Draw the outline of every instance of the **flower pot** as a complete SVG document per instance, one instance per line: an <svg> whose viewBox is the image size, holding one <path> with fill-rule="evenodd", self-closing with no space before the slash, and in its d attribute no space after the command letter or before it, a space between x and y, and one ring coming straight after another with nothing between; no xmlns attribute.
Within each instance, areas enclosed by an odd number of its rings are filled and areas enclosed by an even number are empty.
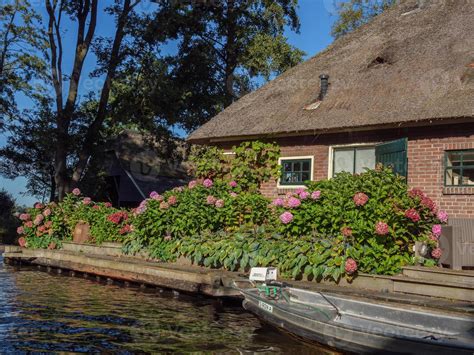
<svg viewBox="0 0 474 355"><path fill-rule="evenodd" d="M90 227L88 223L81 221L76 224L76 225L73 232L73 242L82 244L87 242L91 240L90 229Z"/></svg>

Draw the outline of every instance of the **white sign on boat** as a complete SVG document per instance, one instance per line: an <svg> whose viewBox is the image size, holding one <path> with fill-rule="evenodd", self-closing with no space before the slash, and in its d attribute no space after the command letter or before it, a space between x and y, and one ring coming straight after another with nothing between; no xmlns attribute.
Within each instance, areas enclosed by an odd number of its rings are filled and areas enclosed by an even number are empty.
<svg viewBox="0 0 474 355"><path fill-rule="evenodd" d="M251 281L255 281L264 282L273 281L277 280L277 269L273 267L253 267L255 268L251 268L249 280Z"/></svg>

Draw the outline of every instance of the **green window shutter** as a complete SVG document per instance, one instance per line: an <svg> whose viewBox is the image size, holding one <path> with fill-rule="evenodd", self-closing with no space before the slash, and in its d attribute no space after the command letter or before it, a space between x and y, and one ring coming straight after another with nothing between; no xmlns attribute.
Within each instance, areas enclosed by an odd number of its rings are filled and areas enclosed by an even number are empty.
<svg viewBox="0 0 474 355"><path fill-rule="evenodd" d="M407 177L407 138L397 140L380 144L376 146L375 150L376 160L376 164L381 163L385 166L391 166L394 172L402 176Z"/></svg>

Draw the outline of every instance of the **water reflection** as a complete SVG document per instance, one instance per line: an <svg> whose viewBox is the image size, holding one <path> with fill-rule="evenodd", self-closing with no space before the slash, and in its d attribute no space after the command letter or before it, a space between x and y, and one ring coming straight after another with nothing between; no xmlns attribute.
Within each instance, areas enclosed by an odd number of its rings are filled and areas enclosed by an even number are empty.
<svg viewBox="0 0 474 355"><path fill-rule="evenodd" d="M258 319L242 310L238 303L232 304L210 299L181 295L177 297L170 292L144 291L140 289L106 285L79 278L52 275L31 269L19 269L4 265L0 257L0 352L89 352L117 352L121 353L144 352L181 352L272 353L277 352L307 354L328 353L323 350L301 342L261 323Z"/></svg>

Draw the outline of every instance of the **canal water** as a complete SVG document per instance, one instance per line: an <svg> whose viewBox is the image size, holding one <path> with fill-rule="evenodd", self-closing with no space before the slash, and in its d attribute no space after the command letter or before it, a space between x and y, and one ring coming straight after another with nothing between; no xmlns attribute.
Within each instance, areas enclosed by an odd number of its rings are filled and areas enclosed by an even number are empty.
<svg viewBox="0 0 474 355"><path fill-rule="evenodd" d="M249 353L328 354L326 350L304 343L261 322L251 314L244 311L238 302L224 302L217 300L176 294L172 292L110 285L82 278L54 275L31 268L6 266L0 256L0 353L61 352L155 353L159 352Z"/></svg>

